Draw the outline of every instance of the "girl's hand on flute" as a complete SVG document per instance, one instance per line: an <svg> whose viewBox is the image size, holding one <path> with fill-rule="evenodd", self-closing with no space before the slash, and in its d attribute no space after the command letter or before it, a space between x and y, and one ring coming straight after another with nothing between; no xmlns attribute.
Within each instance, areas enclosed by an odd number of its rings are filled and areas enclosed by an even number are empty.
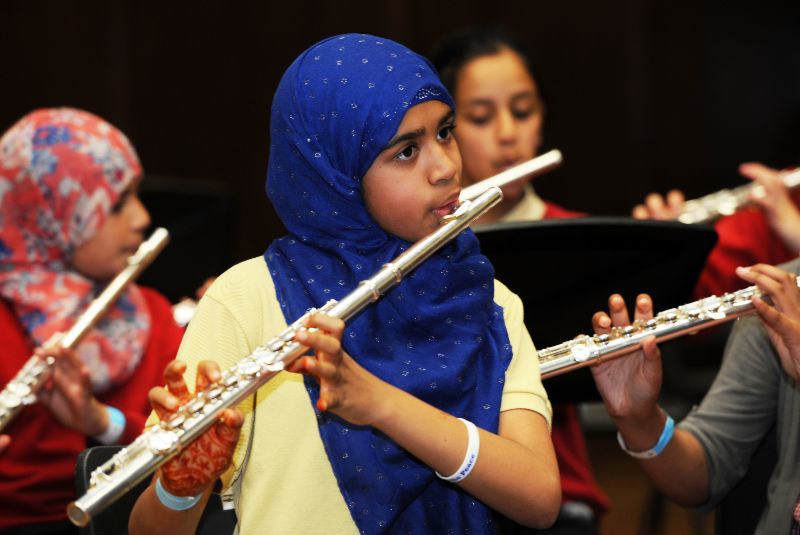
<svg viewBox="0 0 800 535"><path fill-rule="evenodd" d="M783 182L783 175L780 171L770 168L758 163L745 163L740 165L739 170L742 175L752 180L763 188L763 195L751 195L751 200L762 209L770 225L790 249L800 250L800 213L791 198L789 190Z"/></svg>
<svg viewBox="0 0 800 535"><path fill-rule="evenodd" d="M770 297L773 304L769 304L759 297L753 297L752 301L779 356L782 366L788 375L796 381L800 381L800 290L797 285L797 276L773 266L762 264L758 264L747 268L737 268L737 274L746 281L756 285L762 292Z"/></svg>
<svg viewBox="0 0 800 535"><path fill-rule="evenodd" d="M0 434L0 456L2 456L5 451L8 447L10 443L11 440L9 435L4 434Z"/></svg>
<svg viewBox="0 0 800 535"><path fill-rule="evenodd" d="M341 319L329 317L323 314L315 314L309 321L306 327L319 329L314 332L300 331L295 337L297 341L315 350L315 357L305 357L295 360L287 370L312 375L320 385L320 397L316 407L322 411L328 410L355 425L372 425L380 416L381 397L379 392L386 384L362 367L342 349L341 340L345 324Z"/></svg>
<svg viewBox="0 0 800 535"><path fill-rule="evenodd" d="M53 357L55 361L48 379L39 393L39 399L56 417L63 425L89 436L96 436L105 432L109 424L108 415L104 405L93 396L90 371L73 350L56 345L44 348L37 348L35 354L42 359Z"/></svg>
<svg viewBox="0 0 800 535"><path fill-rule="evenodd" d="M672 190L664 197L656 193L650 193L645 199L644 203L636 205L633 209L631 214L633 218L643 220L649 219L670 221L678 218L685 203L684 194L678 190Z"/></svg>
<svg viewBox="0 0 800 535"><path fill-rule="evenodd" d="M165 489L172 494L178 496L194 496L206 491L230 465L243 421L243 415L239 409L234 408L223 411L219 422L210 428L177 456L161 467L158 474ZM164 374L166 388L156 387L150 390L149 397L152 406L161 420L166 420L182 405L188 402L192 397L183 377L186 370L186 364L179 361L173 361L166 368ZM210 361L203 361L198 365L195 392L205 389L210 384L219 380L221 376L218 365Z"/></svg>
<svg viewBox="0 0 800 535"><path fill-rule="evenodd" d="M591 367L596 384L610 415L615 419L648 420L657 408L657 402L662 380L662 372L660 354L653 337L648 337L643 343L642 350ZM598 334L608 333L612 326L626 326L630 324L628 313L623 299L618 293L609 297L609 308L610 316L604 312L596 312L592 319L594 331ZM635 319L646 321L653 317L652 301L648 295L640 294L636 300Z"/></svg>

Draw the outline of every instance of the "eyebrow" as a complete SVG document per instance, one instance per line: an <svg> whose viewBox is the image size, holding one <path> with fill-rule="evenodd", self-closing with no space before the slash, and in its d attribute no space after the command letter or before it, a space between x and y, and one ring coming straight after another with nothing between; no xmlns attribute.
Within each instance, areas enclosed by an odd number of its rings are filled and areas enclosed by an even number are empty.
<svg viewBox="0 0 800 535"><path fill-rule="evenodd" d="M418 129L395 136L385 145L381 152L385 151L403 142L419 138L424 135L426 130L423 127ZM438 126L440 127L447 122L453 119L454 115L454 111L450 110L439 120Z"/></svg>

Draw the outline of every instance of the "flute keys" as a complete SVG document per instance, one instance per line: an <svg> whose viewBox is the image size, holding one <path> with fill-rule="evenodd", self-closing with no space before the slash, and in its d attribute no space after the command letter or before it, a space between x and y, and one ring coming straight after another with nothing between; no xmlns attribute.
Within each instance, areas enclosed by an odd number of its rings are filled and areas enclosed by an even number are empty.
<svg viewBox="0 0 800 535"><path fill-rule="evenodd" d="M153 452L163 454L170 452L177 445L178 437L174 432L167 430L160 429L152 433L148 438L148 445Z"/></svg>
<svg viewBox="0 0 800 535"><path fill-rule="evenodd" d="M206 397L209 399L215 399L221 395L224 389L219 386L215 386L206 392Z"/></svg>
<svg viewBox="0 0 800 535"><path fill-rule="evenodd" d="M257 363L251 360L246 360L238 363L236 366L237 371L242 375L250 377L255 376L262 371L262 367Z"/></svg>
<svg viewBox="0 0 800 535"><path fill-rule="evenodd" d="M235 374L226 372L226 374L220 382L225 388L229 388L233 387L239 383L239 377Z"/></svg>
<svg viewBox="0 0 800 535"><path fill-rule="evenodd" d="M206 404L204 398L198 397L193 400L184 407L186 411L193 414L201 411Z"/></svg>
<svg viewBox="0 0 800 535"><path fill-rule="evenodd" d="M593 351L596 347L590 338L580 343L574 345L572 349L572 356L576 362L584 362L588 360L591 356Z"/></svg>
<svg viewBox="0 0 800 535"><path fill-rule="evenodd" d="M275 351L267 348L260 347L255 350L251 355L254 361L258 362L260 366L261 365L267 366L274 363L276 359L277 355Z"/></svg>
<svg viewBox="0 0 800 535"><path fill-rule="evenodd" d="M175 429L179 428L184 424L186 419L184 415L180 414L176 414L163 424L170 429Z"/></svg>
<svg viewBox="0 0 800 535"><path fill-rule="evenodd" d="M11 394L7 392L3 392L0 398L0 414L5 414L9 409L13 409L18 407L22 404L22 400L18 396Z"/></svg>
<svg viewBox="0 0 800 535"><path fill-rule="evenodd" d="M629 326L625 326L622 330L621 335L625 337L630 337L634 334L635 334L637 330L636 327L635 327L631 325L627 325Z"/></svg>
<svg viewBox="0 0 800 535"><path fill-rule="evenodd" d="M0 398L0 403L9 408L15 408L24 405L29 405L35 402L36 398L31 387L27 384L15 382L7 385Z"/></svg>

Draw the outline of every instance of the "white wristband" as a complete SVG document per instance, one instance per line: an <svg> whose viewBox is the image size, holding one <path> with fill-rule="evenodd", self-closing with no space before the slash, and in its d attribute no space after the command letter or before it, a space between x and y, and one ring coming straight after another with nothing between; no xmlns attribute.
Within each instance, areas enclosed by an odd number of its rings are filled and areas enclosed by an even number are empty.
<svg viewBox="0 0 800 535"><path fill-rule="evenodd" d="M467 429L468 435L468 443L464 459L460 467L450 476L444 476L437 471L436 475L443 480L455 483L464 479L470 474L476 463L478 457L480 446L480 440L477 428L471 421L461 418L458 419L463 422Z"/></svg>
<svg viewBox="0 0 800 535"><path fill-rule="evenodd" d="M104 432L93 437L94 440L105 445L116 444L124 432L126 424L126 419L123 413L118 409L106 404L105 409L108 415L108 426Z"/></svg>

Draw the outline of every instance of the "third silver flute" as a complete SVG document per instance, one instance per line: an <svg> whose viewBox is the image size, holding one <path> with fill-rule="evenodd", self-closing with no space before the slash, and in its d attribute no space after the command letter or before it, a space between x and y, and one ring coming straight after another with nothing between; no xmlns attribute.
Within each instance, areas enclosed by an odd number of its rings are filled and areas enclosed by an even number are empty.
<svg viewBox="0 0 800 535"><path fill-rule="evenodd" d="M720 296L711 296L674 308L660 312L650 320L636 320L631 325L623 327L613 327L609 333L590 336L582 335L574 339L539 351L539 360L542 377L547 378L632 353L640 348L643 341L648 337L653 336L660 342L696 332L714 325L732 320L755 311L751 298L762 294L755 285ZM796 280L800 287L800 277Z"/></svg>

